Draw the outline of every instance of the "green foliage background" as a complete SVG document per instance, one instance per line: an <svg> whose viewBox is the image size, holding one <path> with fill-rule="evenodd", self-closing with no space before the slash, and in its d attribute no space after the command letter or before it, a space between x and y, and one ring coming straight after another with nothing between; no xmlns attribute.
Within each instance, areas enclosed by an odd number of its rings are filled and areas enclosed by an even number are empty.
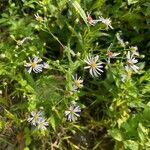
<svg viewBox="0 0 150 150"><path fill-rule="evenodd" d="M150 4L149 0L7 0L9 1L0 0L0 89L2 92L0 95L0 149L5 150L9 149L34 150L96 150L150 150L150 104L149 100L150 96L150 34ZM113 43L112 51L122 53L118 59L112 59L110 64L105 63L104 68L104 73L98 78L92 78L84 68L84 58L90 54L98 54L103 62L107 61L106 53L111 43ZM139 61L139 65L141 69L137 74L133 74L126 82L122 82L120 75L125 74L124 67L127 52L131 46L137 46L140 54ZM42 106L49 123L48 130L44 132L34 129L27 120L31 111L40 109ZM39 74L33 73L29 74L24 66L25 61L36 54L49 64L50 68ZM64 111L67 110L72 100L76 100L80 105L82 109L81 116L77 122L68 122L64 115ZM111 18L113 30L106 29L105 25L97 23L94 27L88 24L86 16L86 11L91 12L92 17L96 19L99 15L105 18ZM84 80L84 86L80 91L76 92L72 95L66 94L72 90L72 75L78 73ZM123 40L128 43L126 47L122 47L116 39L116 33L120 33ZM44 19L41 21L36 21L34 14L38 14ZM19 42L26 37L32 38L19 45Z"/></svg>

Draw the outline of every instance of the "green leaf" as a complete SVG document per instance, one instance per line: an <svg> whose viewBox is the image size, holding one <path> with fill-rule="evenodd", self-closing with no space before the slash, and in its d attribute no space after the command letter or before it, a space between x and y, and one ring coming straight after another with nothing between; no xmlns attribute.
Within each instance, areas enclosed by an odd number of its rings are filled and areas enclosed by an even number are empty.
<svg viewBox="0 0 150 150"><path fill-rule="evenodd" d="M109 131L109 133L115 140L119 141L123 141L123 138L121 132L117 129L113 129Z"/></svg>
<svg viewBox="0 0 150 150"><path fill-rule="evenodd" d="M125 141L123 142L124 144L125 149L130 150L138 150L139 148L139 144L137 142L130 140Z"/></svg>
<svg viewBox="0 0 150 150"><path fill-rule="evenodd" d="M144 118L145 119L150 121L150 107L145 107L143 112Z"/></svg>
<svg viewBox="0 0 150 150"><path fill-rule="evenodd" d="M80 15L86 24L87 24L87 19L86 15L84 11L78 2L74 0L70 0L70 3L76 10Z"/></svg>
<svg viewBox="0 0 150 150"><path fill-rule="evenodd" d="M139 123L137 131L138 131L138 133L140 140L144 143L145 143L147 135L148 135L148 131L147 130L141 123Z"/></svg>
<svg viewBox="0 0 150 150"><path fill-rule="evenodd" d="M31 150L27 147L25 147L24 150Z"/></svg>
<svg viewBox="0 0 150 150"><path fill-rule="evenodd" d="M138 0L128 0L128 5L134 4L138 2Z"/></svg>
<svg viewBox="0 0 150 150"><path fill-rule="evenodd" d="M56 124L54 116L50 117L52 118L49 118L50 123L54 131L56 128Z"/></svg>
<svg viewBox="0 0 150 150"><path fill-rule="evenodd" d="M7 117L7 118L11 119L18 125L20 125L20 121L17 117L17 116L13 114L9 111L5 109L5 114Z"/></svg>

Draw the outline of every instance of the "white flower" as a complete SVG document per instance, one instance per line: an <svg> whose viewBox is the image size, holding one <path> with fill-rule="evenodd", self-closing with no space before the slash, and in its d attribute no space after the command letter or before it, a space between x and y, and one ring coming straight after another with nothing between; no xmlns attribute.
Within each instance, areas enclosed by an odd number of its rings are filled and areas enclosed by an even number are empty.
<svg viewBox="0 0 150 150"><path fill-rule="evenodd" d="M43 117L44 113L45 112L40 111L36 112L38 111L32 111L31 114L32 117L28 118L27 120L33 124L35 126L37 123L38 125L39 120Z"/></svg>
<svg viewBox="0 0 150 150"><path fill-rule="evenodd" d="M69 110L65 111L65 115L69 121L73 121L73 122L77 120L78 117L80 117L81 108L78 106L76 106L76 103L72 103L69 108Z"/></svg>
<svg viewBox="0 0 150 150"><path fill-rule="evenodd" d="M40 22L44 21L42 20L44 19L40 16L39 16L38 12L37 14L34 14L36 20Z"/></svg>
<svg viewBox="0 0 150 150"><path fill-rule="evenodd" d="M100 73L104 71L100 69L103 68L102 63L102 62L97 63L97 62L99 58L99 56L97 55L95 56L90 56L85 59L85 60L83 61L89 65L83 68L85 69L89 69L90 74L94 77L99 77L97 76L102 74Z"/></svg>
<svg viewBox="0 0 150 150"><path fill-rule="evenodd" d="M126 71L130 70L130 69L136 72L138 72L139 68L139 67L135 65L138 61L137 59L133 57L135 55L131 55L130 51L128 51L127 56L127 65L125 67Z"/></svg>
<svg viewBox="0 0 150 150"><path fill-rule="evenodd" d="M138 56L139 56L138 47L136 46L131 46L130 49L133 55Z"/></svg>
<svg viewBox="0 0 150 150"><path fill-rule="evenodd" d="M5 58L6 56L3 52L1 55L0 53L0 58Z"/></svg>
<svg viewBox="0 0 150 150"><path fill-rule="evenodd" d="M48 64L44 62L43 64L43 68L48 69L49 67L49 65Z"/></svg>
<svg viewBox="0 0 150 150"><path fill-rule="evenodd" d="M120 54L121 53L114 53L110 51L108 51L106 55L110 58L114 58Z"/></svg>
<svg viewBox="0 0 150 150"><path fill-rule="evenodd" d="M99 22L101 22L107 26L108 29L108 27L112 29L114 28L112 27L110 18L108 18L104 19L101 15L99 18Z"/></svg>
<svg viewBox="0 0 150 150"><path fill-rule="evenodd" d="M120 36L121 33L119 31L116 35L116 37L122 47L125 47L125 44L123 40Z"/></svg>
<svg viewBox="0 0 150 150"><path fill-rule="evenodd" d="M38 121L38 129L41 130L46 130L47 128L45 127L49 125L45 118L40 118Z"/></svg>
<svg viewBox="0 0 150 150"><path fill-rule="evenodd" d="M92 13L87 12L87 21L89 24L94 26L95 24L99 22L98 20L94 20L91 16L90 14Z"/></svg>
<svg viewBox="0 0 150 150"><path fill-rule="evenodd" d="M73 80L73 88L75 91L80 88L83 87L83 79L82 81L80 76L78 79L77 74L74 76L72 76Z"/></svg>
<svg viewBox="0 0 150 150"><path fill-rule="evenodd" d="M28 69L28 72L31 73L32 69L35 73L39 73L42 72L42 69L47 67L48 63L47 65L46 63L40 64L42 60L42 59L38 57L34 57L33 60L33 62L29 56L29 60L30 62L25 64L25 65Z"/></svg>
<svg viewBox="0 0 150 150"><path fill-rule="evenodd" d="M114 53L110 51L109 52L108 50L106 55L108 56L108 61L106 62L110 63L110 58L114 58L120 54L121 53Z"/></svg>

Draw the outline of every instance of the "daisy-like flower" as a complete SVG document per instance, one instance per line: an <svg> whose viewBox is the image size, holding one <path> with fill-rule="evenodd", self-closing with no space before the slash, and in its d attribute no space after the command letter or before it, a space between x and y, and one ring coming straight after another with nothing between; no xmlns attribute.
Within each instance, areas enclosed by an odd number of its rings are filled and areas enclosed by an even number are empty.
<svg viewBox="0 0 150 150"><path fill-rule="evenodd" d="M28 68L28 72L31 73L32 69L35 73L39 73L42 72L43 68L45 68L49 65L45 63L41 64L43 63L41 63L42 59L38 57L34 57L32 61L30 57L29 56L29 60L30 62L25 64L25 68L26 66Z"/></svg>
<svg viewBox="0 0 150 150"><path fill-rule="evenodd" d="M38 121L38 129L41 130L46 130L47 128L45 127L49 125L45 118L40 118Z"/></svg>
<svg viewBox="0 0 150 150"><path fill-rule="evenodd" d="M95 24L96 26L96 23L100 22L98 20L94 20L91 16L90 14L92 13L87 12L87 21L89 24L94 26Z"/></svg>
<svg viewBox="0 0 150 150"><path fill-rule="evenodd" d="M114 58L120 54L121 53L114 53L110 51L109 52L108 50L106 55L110 58Z"/></svg>
<svg viewBox="0 0 150 150"><path fill-rule="evenodd" d="M135 65L138 61L134 56L133 54L132 56L130 51L128 51L127 56L127 65L125 67L126 70L130 70L130 69L136 72L138 72L139 68L139 67Z"/></svg>
<svg viewBox="0 0 150 150"><path fill-rule="evenodd" d="M74 76L72 76L73 80L73 88L75 91L80 88L83 87L83 79L82 81L80 76L78 79L77 74Z"/></svg>
<svg viewBox="0 0 150 150"><path fill-rule="evenodd" d="M88 66L84 67L84 69L89 69L89 71L93 78L94 77L99 77L97 76L102 74L100 73L104 71L100 68L103 68L102 63L103 62L98 62L99 56L97 55L95 56L91 56L87 57L84 61Z"/></svg>
<svg viewBox="0 0 150 150"><path fill-rule="evenodd" d="M38 12L37 14L34 14L36 20L40 22L44 21L42 20L44 19L40 16L39 16Z"/></svg>
<svg viewBox="0 0 150 150"><path fill-rule="evenodd" d="M104 19L101 15L99 18L99 22L101 22L107 26L108 29L108 27L112 29L114 28L112 27L110 18L108 18Z"/></svg>
<svg viewBox="0 0 150 150"><path fill-rule="evenodd" d="M38 111L32 111L31 113L31 117L26 120L32 123L32 125L36 126L34 125L38 124L39 120L43 117L44 113L45 112L40 111L36 112Z"/></svg>
<svg viewBox="0 0 150 150"><path fill-rule="evenodd" d="M114 58L120 54L121 53L114 53L110 51L109 52L108 50L106 55L108 56L108 61L106 62L110 63L110 58Z"/></svg>
<svg viewBox="0 0 150 150"><path fill-rule="evenodd" d="M81 110L80 106L77 106L76 103L72 103L69 108L70 109L65 111L65 115L69 121L71 121L75 122L76 121L78 117L80 117Z"/></svg>
<svg viewBox="0 0 150 150"><path fill-rule="evenodd" d="M132 55L139 56L138 47L136 46L131 46L130 49L132 53Z"/></svg>

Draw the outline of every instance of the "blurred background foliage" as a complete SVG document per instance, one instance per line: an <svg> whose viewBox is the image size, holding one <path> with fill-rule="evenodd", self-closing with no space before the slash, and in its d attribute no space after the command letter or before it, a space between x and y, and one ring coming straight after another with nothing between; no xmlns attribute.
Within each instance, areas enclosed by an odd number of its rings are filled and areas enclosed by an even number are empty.
<svg viewBox="0 0 150 150"><path fill-rule="evenodd" d="M5 150L17 149L20 150L58 150L113 150L150 150L150 116L150 104L149 100L150 96L150 39L150 4L149 0L5 0L0 0L0 88L1 92L0 97L0 149ZM92 79L87 72L83 72L83 60L89 54L99 54L101 59L106 62L107 59L106 54L111 43L113 43L112 51L119 52L124 56L118 60L112 59L112 63L105 65L105 71L100 78ZM139 63L145 69L137 74L133 74L131 78L123 83L119 75L124 73L123 64L125 61L126 51L132 46L137 46L140 54ZM30 116L30 112L41 108L43 109L50 125L46 132L41 132L35 129L25 120ZM24 62L34 55L38 55L45 61L49 62L50 68L40 74L28 74L24 66ZM64 116L64 111L69 107L71 100L76 100L80 103L82 110L81 116L76 123L68 122ZM100 16L107 18L111 18L112 22L113 30L108 30L101 23L91 27L87 21L86 12L91 12L91 16L96 19ZM70 96L69 92L72 87L72 77L76 72L81 75L84 80L84 88ZM128 46L123 48L118 42L116 38L116 33L120 33L121 37ZM41 18L36 20L34 15L38 13ZM20 43L25 37L31 37L24 42Z"/></svg>

